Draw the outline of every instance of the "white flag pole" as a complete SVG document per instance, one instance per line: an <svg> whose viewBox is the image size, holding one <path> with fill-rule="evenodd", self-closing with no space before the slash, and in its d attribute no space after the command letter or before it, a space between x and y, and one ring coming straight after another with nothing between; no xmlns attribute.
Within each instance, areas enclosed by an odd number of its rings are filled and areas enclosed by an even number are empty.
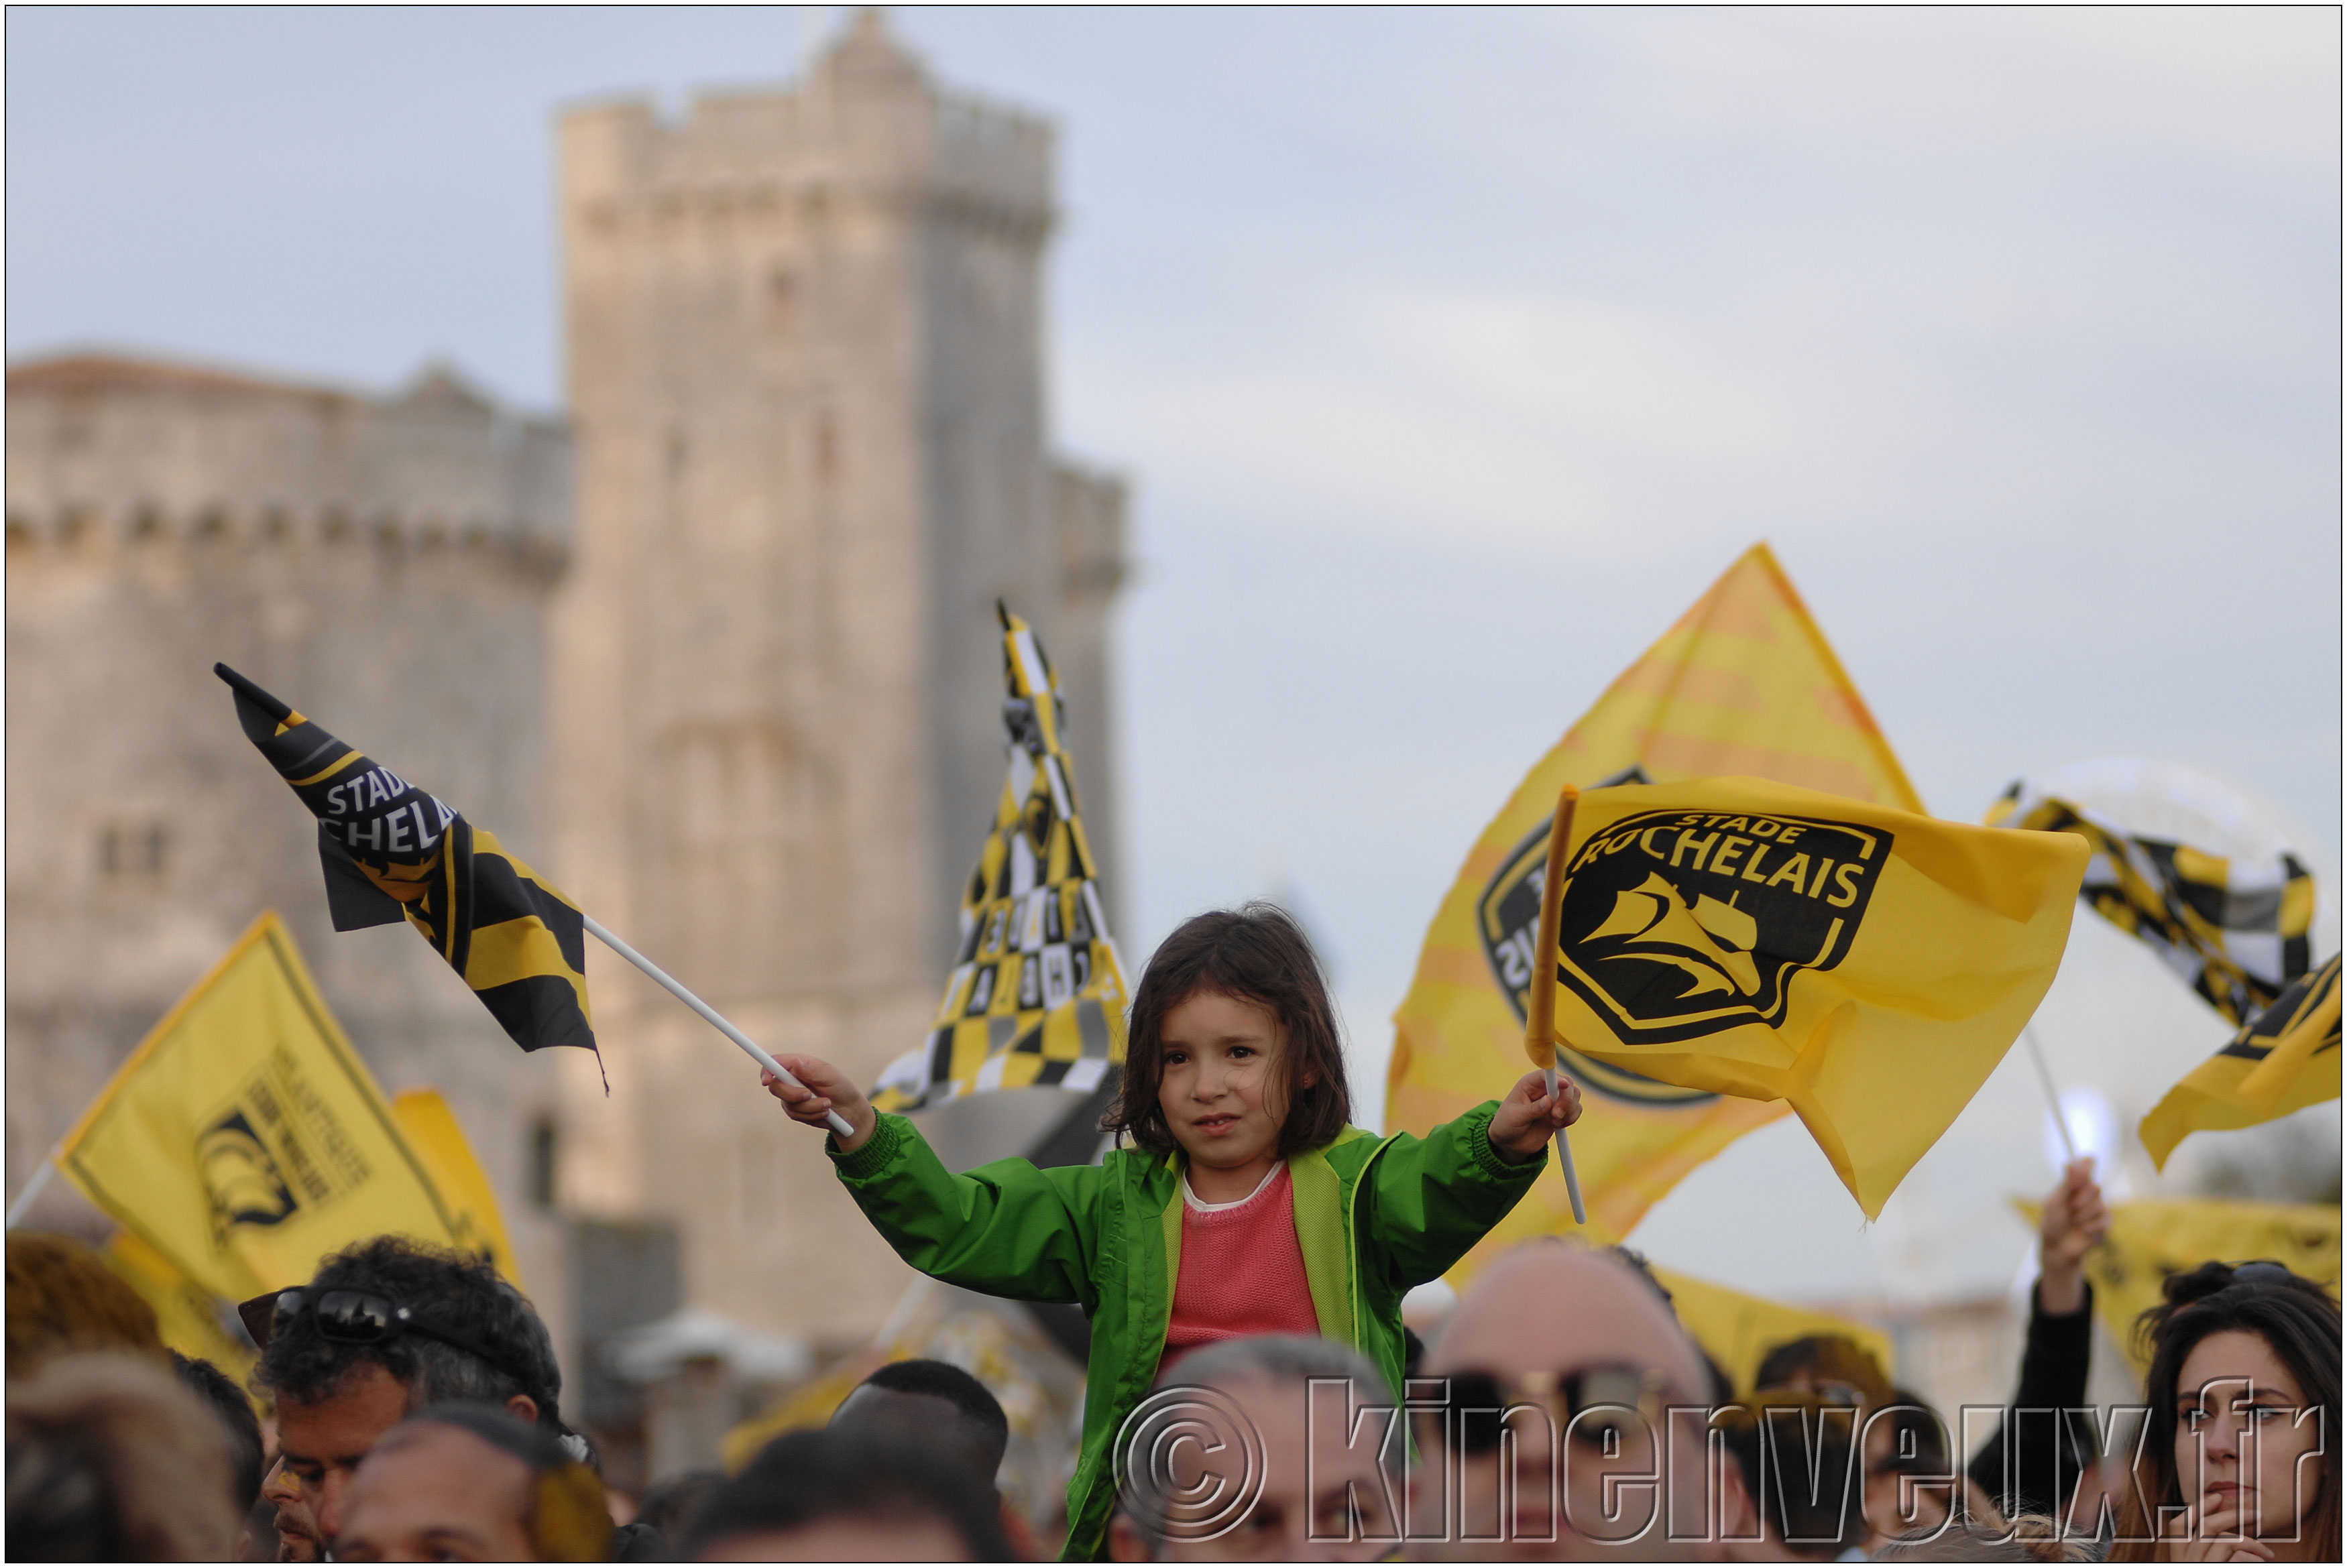
<svg viewBox="0 0 2347 1568"><path fill-rule="evenodd" d="M1527 1048L1544 1050L1547 1059L1543 1077L1552 1106L1559 1089L1556 1054L1559 1044L1553 1025L1554 1000L1558 955L1561 892L1564 864L1578 795L1576 787L1564 785L1553 825L1546 868L1535 962L1528 1003ZM1558 1126L1554 1140L1575 1223L1586 1226L1587 1216L1565 1128Z"/></svg>
<svg viewBox="0 0 2347 1568"><path fill-rule="evenodd" d="M2034 1033L2034 1024L2024 1024L2023 1037L2030 1052L2048 1102L2069 1163L2075 1163L2081 1156L2067 1124L2048 1062Z"/></svg>
<svg viewBox="0 0 2347 1568"><path fill-rule="evenodd" d="M44 1159L17 1199L7 1207L4 1227L13 1230L45 1187L56 1169L52 1157Z"/></svg>
<svg viewBox="0 0 2347 1568"><path fill-rule="evenodd" d="M783 1084L794 1088L805 1087L798 1079L722 1015L594 919L582 913L584 928L711 1023ZM835 1108L826 1117L833 1131L843 1140L854 1136L852 1125Z"/></svg>

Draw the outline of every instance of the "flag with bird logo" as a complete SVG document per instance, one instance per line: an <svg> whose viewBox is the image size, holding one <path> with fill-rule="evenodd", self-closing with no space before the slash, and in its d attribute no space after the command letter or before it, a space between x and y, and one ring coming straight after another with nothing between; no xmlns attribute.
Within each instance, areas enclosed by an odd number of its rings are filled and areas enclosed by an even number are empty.
<svg viewBox="0 0 2347 1568"><path fill-rule="evenodd" d="M1064 737L1064 710L1056 677L1034 632L1007 607L998 606L1002 627L1009 769L991 827L960 902L958 953L927 1041L888 1066L870 1097L880 1111L907 1112L941 1105L975 1092L1038 1086L1092 1093L1124 1061L1127 990L1117 949L1109 932Z"/></svg>
<svg viewBox="0 0 2347 1568"><path fill-rule="evenodd" d="M1396 1013L1386 1113L1388 1128L1422 1133L1505 1091L1520 1074L1550 830L1562 785L1572 781L1602 801L1601 787L1745 773L1918 813L1924 808L1866 704L1770 549L1761 543L1744 554L1598 699L1527 774L1474 845L1430 923L1410 990ZM1742 1135L1787 1114L1785 1106L1676 1085L1565 1049L1558 1064L1584 1091L1586 1110L1571 1136L1595 1240L1619 1242L1680 1179ZM1450 1277L1462 1285L1481 1262L1524 1237L1573 1227L1563 1177L1554 1167ZM1547 680L1525 680L1526 696L1551 689Z"/></svg>
<svg viewBox="0 0 2347 1568"><path fill-rule="evenodd" d="M1988 1078L2050 987L2065 947L2089 848L2075 836L1977 828L1751 778L1591 790L1579 798L1557 890L1557 949L1536 961L1553 977L1555 1040L1587 1058L1685 1089L1790 1105L1870 1219Z"/></svg>
<svg viewBox="0 0 2347 1568"><path fill-rule="evenodd" d="M486 1186L450 1183L390 1104L326 1007L281 919L267 911L157 1024L59 1145L56 1167L137 1239L115 1255L135 1282L169 1289L186 1301L240 1300L309 1278L321 1256L371 1236L395 1233L484 1255L510 1271L510 1254L492 1251L504 1234Z"/></svg>
<svg viewBox="0 0 2347 1568"><path fill-rule="evenodd" d="M453 967L518 1046L528 1052L551 1044L595 1048L584 968L584 927L580 911L558 890L503 848L495 835L346 744L223 664L214 669L232 690L243 731L318 820L319 847L333 921L338 932L406 921Z"/></svg>

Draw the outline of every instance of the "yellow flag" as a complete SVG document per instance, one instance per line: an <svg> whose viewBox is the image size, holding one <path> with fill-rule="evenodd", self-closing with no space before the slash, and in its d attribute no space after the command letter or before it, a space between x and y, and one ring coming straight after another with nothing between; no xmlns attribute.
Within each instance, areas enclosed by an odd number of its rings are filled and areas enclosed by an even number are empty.
<svg viewBox="0 0 2347 1568"><path fill-rule="evenodd" d="M2201 1199L2136 1201L2111 1206L2111 1225L2103 1243L2086 1254L2085 1271L2095 1290L2097 1314L2134 1362L2138 1376L2148 1368L2146 1349L2135 1331L2141 1313L2160 1304L2166 1277L2211 1260L2236 1263L2270 1259L2340 1293L2342 1217L2337 1205L2270 1205Z"/></svg>
<svg viewBox="0 0 2347 1568"><path fill-rule="evenodd" d="M1554 1016L1558 1039L1585 1056L1677 1086L1757 1100L1784 1099L1800 1117L1870 1219L1969 1101L2017 1037L2055 975L2090 850L2077 836L1972 827L1747 778L1615 788L1582 795L1559 889Z"/></svg>
<svg viewBox="0 0 2347 1568"><path fill-rule="evenodd" d="M1810 1336L1840 1336L1851 1339L1870 1353L1889 1375L1894 1370L1894 1349L1891 1336L1878 1329L1824 1313L1792 1307L1655 1266L1653 1270L1673 1295L1673 1306L1683 1326L1729 1377L1738 1395L1756 1392L1755 1382L1761 1363L1772 1349Z"/></svg>
<svg viewBox="0 0 2347 1568"><path fill-rule="evenodd" d="M380 1091L321 1000L283 923L266 911L220 962L179 1001L127 1061L60 1146L56 1164L85 1194L196 1288L233 1301L309 1279L322 1256L364 1237L396 1232L445 1247L463 1244L464 1231L429 1168L407 1141Z"/></svg>
<svg viewBox="0 0 2347 1568"><path fill-rule="evenodd" d="M211 1361L241 1386L256 1358L246 1338L224 1314L231 1310L228 1303L193 1282L135 1233L123 1229L109 1241L103 1254L106 1262L155 1309L161 1339L168 1347L186 1356Z"/></svg>
<svg viewBox="0 0 2347 1568"><path fill-rule="evenodd" d="M1597 702L1526 777L1474 847L1430 927L1411 990L1398 1011L1385 1115L1389 1128L1420 1133L1504 1092L1523 1071L1522 1041L1550 828L1561 788L1749 774L1919 813L1924 809L1859 694L1767 545L1748 550ZM1587 1112L1571 1135L1595 1241L1619 1241L1676 1182L1741 1135L1784 1115L1786 1106L1678 1087L1566 1052L1559 1064L1583 1086ZM1460 1285L1489 1257L1527 1236L1570 1228L1573 1223L1562 1178L1553 1168L1450 1276Z"/></svg>
<svg viewBox="0 0 2347 1568"><path fill-rule="evenodd" d="M2265 1122L2342 1095L2342 961L2337 954L2326 965L2293 983L2272 1005L2244 1026L2222 1050L2173 1087L2140 1125L2139 1136L2159 1169L2183 1137L2193 1131L2239 1129Z"/></svg>
<svg viewBox="0 0 2347 1568"><path fill-rule="evenodd" d="M527 1294L490 1182L481 1169L459 1123L437 1090L420 1088L402 1092L392 1103L393 1115L411 1145L432 1174L443 1200L458 1231L458 1246L469 1252L487 1255L498 1273Z"/></svg>

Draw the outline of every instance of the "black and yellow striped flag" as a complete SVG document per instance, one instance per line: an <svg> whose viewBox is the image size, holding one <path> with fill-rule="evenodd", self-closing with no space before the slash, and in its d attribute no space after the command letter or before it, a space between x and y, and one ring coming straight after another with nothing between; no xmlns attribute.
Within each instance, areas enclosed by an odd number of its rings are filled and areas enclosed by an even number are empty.
<svg viewBox="0 0 2347 1568"><path fill-rule="evenodd" d="M584 970L584 930L581 913L564 895L502 848L492 832L473 826L444 803L355 750L223 664L214 670L234 690L238 717L246 734L319 820L319 845L333 924L342 932L406 920L464 979L513 1040L527 1052L555 1044L595 1049Z"/></svg>
<svg viewBox="0 0 2347 1568"><path fill-rule="evenodd" d="M2260 1124L2342 1095L2342 959L2336 954L2325 965L2296 981L2275 1003L2241 1028L2226 1046L2174 1086L2141 1124L2138 1135L2159 1169L2183 1137L2194 1131L2239 1129Z"/></svg>
<svg viewBox="0 0 2347 1568"><path fill-rule="evenodd" d="M2289 851L2254 860L2229 858L2167 840L2128 832L2076 803L2039 791L2024 780L2014 783L1987 813L1991 827L2068 832L2084 838L2094 850L2080 896L2102 917L2148 945L2231 1025L2245 1027L2311 969L2311 936L2317 903L2315 882L2309 870Z"/></svg>

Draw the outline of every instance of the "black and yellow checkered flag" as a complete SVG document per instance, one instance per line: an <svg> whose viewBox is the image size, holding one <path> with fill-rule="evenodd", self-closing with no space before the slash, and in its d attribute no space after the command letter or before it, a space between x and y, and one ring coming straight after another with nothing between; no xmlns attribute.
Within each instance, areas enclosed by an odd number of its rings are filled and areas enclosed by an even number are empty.
<svg viewBox="0 0 2347 1568"><path fill-rule="evenodd" d="M361 754L223 664L214 670L234 690L238 717L246 734L319 821L319 845L333 924L339 932L407 921L455 969L522 1050L568 1044L595 1050L585 976L582 913L565 896L503 849L493 833L475 827L442 802Z"/></svg>
<svg viewBox="0 0 2347 1568"><path fill-rule="evenodd" d="M888 1066L870 1097L878 1110L907 1113L989 1090L1044 1086L1091 1092L1124 1062L1127 984L1105 919L1062 733L1063 712L1057 680L1032 630L1002 607L1009 771L990 831L960 904L961 945L928 1041Z"/></svg>
<svg viewBox="0 0 2347 1568"><path fill-rule="evenodd" d="M2105 919L2147 943L2229 1023L2243 1026L2267 1009L2311 968L2310 941L2316 908L2316 886L2308 869L2286 850L2267 860L2229 860L2177 842L2129 834L2067 800L2042 794L2016 781L1991 809L1986 820L1989 826L2071 832L2086 839L2094 850L2080 896Z"/></svg>

